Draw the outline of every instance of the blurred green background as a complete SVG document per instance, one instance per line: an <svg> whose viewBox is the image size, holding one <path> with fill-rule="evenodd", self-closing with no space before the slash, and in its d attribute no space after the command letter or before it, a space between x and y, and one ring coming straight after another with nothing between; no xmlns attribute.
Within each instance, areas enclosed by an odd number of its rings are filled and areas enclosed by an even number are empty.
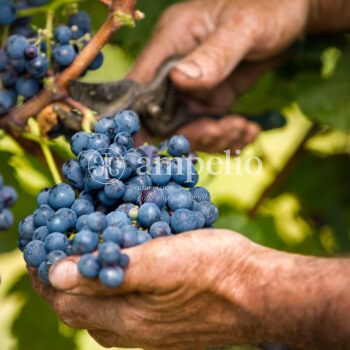
<svg viewBox="0 0 350 350"><path fill-rule="evenodd" d="M335 37L311 38L295 47L290 59L281 67L264 75L233 107L234 111L246 114L254 114L274 110L282 112L287 117L287 125L282 128L262 133L257 140L243 151L239 158L242 164L250 157L259 157L263 163L263 170L259 175L237 174L237 158L230 161L232 166L230 174L211 176L207 174L202 174L201 183L209 188L215 202L220 207L220 218L216 226L237 231L257 242L277 249L315 255L344 255L350 251L350 168L349 164L350 144L350 45L348 36L343 35ZM31 289L21 254L16 248L17 224L25 216L31 213L36 206L35 195L41 189L54 183L44 160L27 152L12 138L0 131L0 157L1 171L7 183L17 188L20 198L14 209L16 224L11 231L0 234L0 273L1 277L0 300L0 350L34 350L59 349L93 350L101 348L83 331L73 330L60 323L53 312ZM158 16L164 8L175 1L164 1L140 0L139 7L147 16L135 29L124 28L113 37L112 43L105 48L105 64L100 70L88 74L84 79L90 81L103 81L122 78L149 37ZM106 14L104 7L95 1L84 1L81 6L93 14L94 29L98 29ZM67 143L61 138L50 143L51 149L58 158L67 159L71 156ZM36 19L38 24L43 20L41 16Z"/></svg>

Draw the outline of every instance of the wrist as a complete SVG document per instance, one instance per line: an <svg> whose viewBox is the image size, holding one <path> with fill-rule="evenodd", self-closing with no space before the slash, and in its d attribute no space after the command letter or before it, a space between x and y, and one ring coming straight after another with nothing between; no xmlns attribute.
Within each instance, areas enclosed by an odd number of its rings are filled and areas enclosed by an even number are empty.
<svg viewBox="0 0 350 350"><path fill-rule="evenodd" d="M345 31L350 29L350 2L347 0L309 0L309 15L307 27L307 32L311 33L328 32L338 32Z"/></svg>

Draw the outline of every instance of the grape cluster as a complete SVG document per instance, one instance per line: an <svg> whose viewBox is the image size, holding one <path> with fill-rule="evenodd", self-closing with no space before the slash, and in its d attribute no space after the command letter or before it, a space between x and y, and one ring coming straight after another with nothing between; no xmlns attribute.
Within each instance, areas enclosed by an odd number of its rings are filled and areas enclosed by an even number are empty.
<svg viewBox="0 0 350 350"><path fill-rule="evenodd" d="M24 250L24 258L28 265L39 268L39 277L47 284L49 266L68 255L74 254L83 255L80 259L78 266L81 275L87 278L98 278L107 287L117 287L122 283L124 275L123 269L128 265L128 256L121 249L135 246L156 238L212 226L218 216L218 210L211 201L209 192L205 188L196 186L198 179L198 174L195 168L196 158L190 151L189 141L183 136L178 135L163 143L159 148L146 144L136 148L133 144L133 136L140 128L138 115L134 111L127 110L116 114L114 117L104 117L97 122L93 133L79 132L71 137L71 148L77 158L63 163L62 172L69 184L64 183L42 190L37 197L38 207L33 214L22 220L19 226L19 248Z"/></svg>
<svg viewBox="0 0 350 350"><path fill-rule="evenodd" d="M9 210L17 200L17 194L14 188L5 185L2 177L0 173L0 231L4 231L9 229L12 226L14 221L13 216L10 210Z"/></svg>
<svg viewBox="0 0 350 350"><path fill-rule="evenodd" d="M0 102L0 115L5 113L18 104L38 94L50 77L70 66L79 52L90 40L91 24L89 15L83 11L79 11L70 15L66 24L60 24L56 26L52 38L50 33L40 29L35 31L30 27L31 18L23 17L16 18L16 10L45 4L47 0L35 0L21 1L17 3L7 0L0 0L0 26L11 24L10 36L6 40L4 47L0 49L0 73L1 77ZM97 70L103 63L103 55L101 51L86 70ZM48 57L48 43L52 49L52 56Z"/></svg>

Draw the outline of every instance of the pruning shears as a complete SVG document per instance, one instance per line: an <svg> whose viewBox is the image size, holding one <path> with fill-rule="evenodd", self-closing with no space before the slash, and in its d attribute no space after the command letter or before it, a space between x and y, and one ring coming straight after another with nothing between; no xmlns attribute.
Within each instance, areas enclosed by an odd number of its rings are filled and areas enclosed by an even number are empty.
<svg viewBox="0 0 350 350"><path fill-rule="evenodd" d="M200 117L189 113L186 105L182 99L182 94L172 83L170 77L170 73L178 61L179 57L174 57L165 61L158 70L154 78L150 83L143 85L127 79L104 83L87 83L79 81L71 81L68 88L69 95L74 99L102 115L113 115L120 111L127 109L134 109L139 115L143 125L151 134L155 136L166 137L172 134L182 126ZM284 117L278 113L269 113L259 117L247 117L247 119L255 121L265 130L283 126L286 121ZM210 116L217 119L222 116Z"/></svg>

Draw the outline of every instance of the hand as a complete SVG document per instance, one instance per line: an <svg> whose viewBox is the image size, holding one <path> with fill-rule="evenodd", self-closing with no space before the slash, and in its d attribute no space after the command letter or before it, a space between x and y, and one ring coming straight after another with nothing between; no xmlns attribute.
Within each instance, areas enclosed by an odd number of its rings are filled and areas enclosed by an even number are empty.
<svg viewBox="0 0 350 350"><path fill-rule="evenodd" d="M99 282L83 279L76 268L79 257L68 257L50 270L50 279L54 288L45 286L39 282L35 270L30 270L34 287L53 307L62 321L73 328L88 329L91 335L103 346L138 347L146 349L198 349L245 344L258 344L262 342L289 344L292 348L313 349L347 349L350 338L350 300L348 294L350 259L324 259L284 253L259 246L231 231L213 229L199 231L153 240L141 246L125 250L130 258L130 264L126 271L125 280L118 290L103 287Z"/></svg>
<svg viewBox="0 0 350 350"><path fill-rule="evenodd" d="M253 277L245 264L251 256L265 249L232 232L221 230L203 230L181 235L158 239L141 246L126 250L130 258L130 265L127 269L124 283L119 290L108 289L97 282L84 279L78 273L76 263L79 257L69 257L52 268L50 278L56 290L40 283L35 272L31 271L35 288L53 307L63 322L72 327L88 329L91 335L103 346L140 347L147 349L204 349L209 346L227 345L255 340L255 325L254 314L243 306L247 284L243 282ZM236 305L231 305L223 290L228 287L235 289L237 296ZM235 283L230 286L228 276L232 274Z"/></svg>
<svg viewBox="0 0 350 350"><path fill-rule="evenodd" d="M190 111L194 113L203 115L203 119L192 123L178 131L189 137L195 149L207 151L221 151L227 149L236 150L253 141L260 131L256 124L248 122L240 116L229 115L217 122L205 117L211 114L221 114L226 113L232 102L254 82L262 73L276 64L275 55L280 53L302 35L308 19L309 0L216 0L191 0L172 6L164 13L155 29L153 38L138 59L128 77L141 82L147 82L152 78L157 68L168 57L174 55L183 55L184 57L172 72L172 80L186 94ZM256 62L240 64L244 61Z"/></svg>

